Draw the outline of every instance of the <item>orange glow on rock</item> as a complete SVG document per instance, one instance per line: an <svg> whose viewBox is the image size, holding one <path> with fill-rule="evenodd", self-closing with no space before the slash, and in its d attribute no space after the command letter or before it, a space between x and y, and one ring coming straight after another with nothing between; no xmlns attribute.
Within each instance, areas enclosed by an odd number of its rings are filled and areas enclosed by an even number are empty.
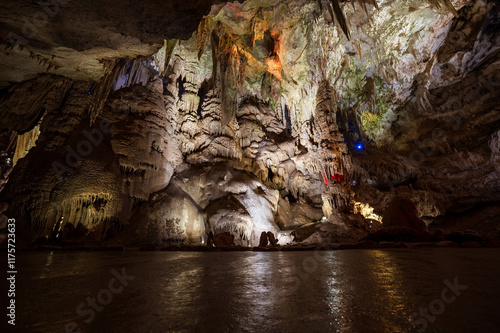
<svg viewBox="0 0 500 333"><path fill-rule="evenodd" d="M274 28L271 32L271 36L274 42L274 47L273 54L269 57L264 60L268 67L267 71L272 74L281 81L284 81L281 74L282 70L282 64L280 59L279 54L281 50L282 38L281 34Z"/></svg>
<svg viewBox="0 0 500 333"><path fill-rule="evenodd" d="M265 61L267 65L268 66L267 71L272 74L277 78L282 81L283 81L282 74L281 76L282 66L281 61L278 55L276 53L276 55L266 58Z"/></svg>

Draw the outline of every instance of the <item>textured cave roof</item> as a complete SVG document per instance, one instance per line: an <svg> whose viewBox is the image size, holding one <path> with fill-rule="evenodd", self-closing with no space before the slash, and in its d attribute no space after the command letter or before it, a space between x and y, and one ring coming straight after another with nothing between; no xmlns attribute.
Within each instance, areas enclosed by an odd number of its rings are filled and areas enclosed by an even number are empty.
<svg viewBox="0 0 500 333"><path fill-rule="evenodd" d="M196 29L202 17L210 12L213 5L226 2L215 0L163 0L140 1L126 0L122 1L112 0L49 0L37 2L26 0L4 0L0 13L0 87L32 78L42 73L49 73L61 75L77 80L99 80L103 74L102 60L128 57L147 56L157 52L167 38L188 39Z"/></svg>

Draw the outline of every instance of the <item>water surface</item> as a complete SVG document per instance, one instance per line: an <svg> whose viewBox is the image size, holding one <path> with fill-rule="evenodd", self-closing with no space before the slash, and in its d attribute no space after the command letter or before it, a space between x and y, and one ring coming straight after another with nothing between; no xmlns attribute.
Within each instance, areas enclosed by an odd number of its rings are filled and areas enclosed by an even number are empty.
<svg viewBox="0 0 500 333"><path fill-rule="evenodd" d="M423 308L427 310L432 302L439 314L426 321L428 325L426 332L500 332L500 249L395 249L391 250L361 250L313 252L55 252L18 254L18 301L17 332L64 332L67 324L73 321L82 332L352 332L417 332L423 330L422 316L415 314L412 326L412 314ZM101 291L101 296L112 295L111 301L87 324L90 315L80 316L75 309L89 297L95 298ZM467 286L454 300L440 309L440 301L445 279L452 282L456 277L459 284ZM107 293L113 270L121 273L124 268L127 275L134 277L120 294ZM114 288L118 288L119 282L115 281Z"/></svg>

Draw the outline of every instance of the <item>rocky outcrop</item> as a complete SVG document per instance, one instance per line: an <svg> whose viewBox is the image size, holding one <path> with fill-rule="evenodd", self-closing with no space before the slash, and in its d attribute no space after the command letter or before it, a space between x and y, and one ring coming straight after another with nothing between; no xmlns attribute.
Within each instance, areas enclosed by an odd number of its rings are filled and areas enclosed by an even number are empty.
<svg viewBox="0 0 500 333"><path fill-rule="evenodd" d="M413 228L405 227L394 226L392 227L383 228L375 232L370 234L366 239L378 242L386 241L384 242L430 242L432 237L430 233L425 231L418 230Z"/></svg>
<svg viewBox="0 0 500 333"><path fill-rule="evenodd" d="M206 227L206 223L202 208L198 206L196 202L173 181L163 190L154 194L150 200L139 207L137 211L131 218L129 223L123 232L119 235L118 242L127 246L139 246L152 244L157 245L174 244L178 243L189 244L199 244L201 237L207 237Z"/></svg>
<svg viewBox="0 0 500 333"><path fill-rule="evenodd" d="M385 211L383 215L383 221L384 227L401 227L412 228L421 231L427 231L427 227L425 223L419 218L417 209L414 203L410 200L399 197L395 197L389 204Z"/></svg>
<svg viewBox="0 0 500 333"><path fill-rule="evenodd" d="M278 242L275 237L273 233L271 232L267 232L269 243L271 246L275 246Z"/></svg>
<svg viewBox="0 0 500 333"><path fill-rule="evenodd" d="M235 245L234 240L234 235L229 232L226 232L222 233L214 234L213 238L214 242L215 247L231 247Z"/></svg>
<svg viewBox="0 0 500 333"><path fill-rule="evenodd" d="M263 231L261 234L259 242L259 247L265 247L267 246L269 242L268 235L267 233Z"/></svg>
<svg viewBox="0 0 500 333"><path fill-rule="evenodd" d="M341 243L354 244L367 236L370 231L373 231L379 229L377 227L373 228L369 222L364 220L362 216L358 215L353 215L341 213L337 213L331 216L327 221L308 225L295 229L296 241L305 243L306 244L322 244Z"/></svg>

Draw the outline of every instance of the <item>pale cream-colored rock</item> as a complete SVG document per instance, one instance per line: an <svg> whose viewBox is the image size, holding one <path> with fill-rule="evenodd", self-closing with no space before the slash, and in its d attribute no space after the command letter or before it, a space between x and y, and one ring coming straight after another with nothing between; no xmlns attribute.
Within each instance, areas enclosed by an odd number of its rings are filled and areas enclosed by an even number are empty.
<svg viewBox="0 0 500 333"><path fill-rule="evenodd" d="M155 245L164 245L180 243L187 244L201 244L201 237L207 238L206 222L202 209L183 191L173 182L168 187L161 191L156 193L151 200L141 206L131 218L129 224L125 229L123 233L119 235L118 242L128 246Z"/></svg>

